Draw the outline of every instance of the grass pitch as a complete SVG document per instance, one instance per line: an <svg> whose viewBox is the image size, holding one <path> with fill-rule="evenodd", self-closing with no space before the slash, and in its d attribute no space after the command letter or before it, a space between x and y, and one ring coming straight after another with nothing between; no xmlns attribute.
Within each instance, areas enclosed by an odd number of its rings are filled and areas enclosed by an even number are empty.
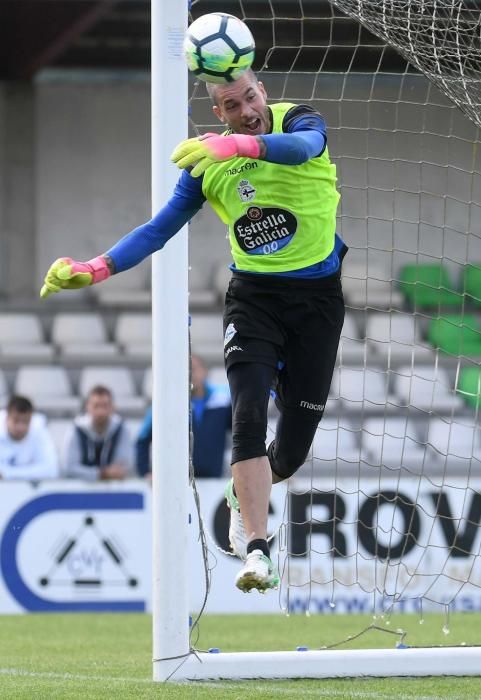
<svg viewBox="0 0 481 700"><path fill-rule="evenodd" d="M480 700L481 696L481 678L369 679L221 682L186 684L154 684L151 680L151 618L147 615L125 614L36 614L0 617L0 700L28 699L115 700L146 698L212 700L248 700L255 698L265 700L326 698L366 700L413 699L419 700L460 699ZM218 647L223 651L288 650L300 645L318 649L360 632L374 622L367 616L211 616L202 617L196 648ZM401 628L407 631L406 643L414 646L437 645L479 644L481 639L481 614L458 614L451 617L449 635L442 634L444 619L440 616L427 616L421 625L418 616L393 616L388 627L383 620L375 622L389 631ZM397 636L372 630L340 648L394 648Z"/></svg>

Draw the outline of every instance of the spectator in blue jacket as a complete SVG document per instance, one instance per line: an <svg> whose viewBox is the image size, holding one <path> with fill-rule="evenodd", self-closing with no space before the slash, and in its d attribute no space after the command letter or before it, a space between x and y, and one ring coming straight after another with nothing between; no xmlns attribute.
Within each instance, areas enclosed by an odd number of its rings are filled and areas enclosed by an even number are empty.
<svg viewBox="0 0 481 700"><path fill-rule="evenodd" d="M227 387L211 385L207 380L207 368L201 359L193 354L191 362L191 376L192 380L191 399L193 439L193 464L195 477L213 478L222 476L227 434L232 428L232 413L230 395ZM138 474L147 478L151 477L152 408L148 409L139 432L136 444L136 461Z"/></svg>

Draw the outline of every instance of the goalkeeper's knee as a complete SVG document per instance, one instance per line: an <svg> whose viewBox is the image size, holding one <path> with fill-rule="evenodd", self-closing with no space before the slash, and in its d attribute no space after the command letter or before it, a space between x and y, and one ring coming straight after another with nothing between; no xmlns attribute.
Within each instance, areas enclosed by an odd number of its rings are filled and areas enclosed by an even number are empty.
<svg viewBox="0 0 481 700"><path fill-rule="evenodd" d="M267 454L273 474L280 480L288 479L303 465L307 458L321 417L307 419L303 412L296 411L286 412L280 415L275 440L271 442L267 450Z"/></svg>

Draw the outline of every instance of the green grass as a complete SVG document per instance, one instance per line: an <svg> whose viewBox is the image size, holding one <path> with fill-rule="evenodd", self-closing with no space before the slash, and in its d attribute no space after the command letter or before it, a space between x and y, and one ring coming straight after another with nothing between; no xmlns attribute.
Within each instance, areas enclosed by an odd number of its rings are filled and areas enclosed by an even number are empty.
<svg viewBox="0 0 481 700"><path fill-rule="evenodd" d="M93 614L0 616L0 700L21 699L107 699L146 698L212 700L227 700L321 698L368 700L398 699L437 700L441 698L478 700L481 696L481 678L365 679L224 682L185 684L154 684L151 680L151 618L147 615ZM241 651L293 649L299 644L316 650L360 632L374 622L367 616L210 616L203 617L196 648L220 647L222 651ZM443 616L427 616L421 625L417 616L394 616L387 626L384 620L374 621L382 628L407 630L406 643L411 645L476 644L480 642L481 615L460 614L451 616L449 636L443 635ZM341 648L394 648L396 636L372 629Z"/></svg>

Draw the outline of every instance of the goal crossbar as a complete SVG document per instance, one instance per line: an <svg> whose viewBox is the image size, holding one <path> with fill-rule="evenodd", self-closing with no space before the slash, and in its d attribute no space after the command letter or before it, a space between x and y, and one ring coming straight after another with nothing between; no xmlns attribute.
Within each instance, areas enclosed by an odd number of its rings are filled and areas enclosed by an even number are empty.
<svg viewBox="0 0 481 700"><path fill-rule="evenodd" d="M460 648L400 648L384 650L327 650L287 651L283 652L193 653L179 665L179 660L158 662L154 666L154 680L162 681L228 680L304 678L314 679L321 678L411 676L479 676L481 664L481 647L465 647Z"/></svg>

